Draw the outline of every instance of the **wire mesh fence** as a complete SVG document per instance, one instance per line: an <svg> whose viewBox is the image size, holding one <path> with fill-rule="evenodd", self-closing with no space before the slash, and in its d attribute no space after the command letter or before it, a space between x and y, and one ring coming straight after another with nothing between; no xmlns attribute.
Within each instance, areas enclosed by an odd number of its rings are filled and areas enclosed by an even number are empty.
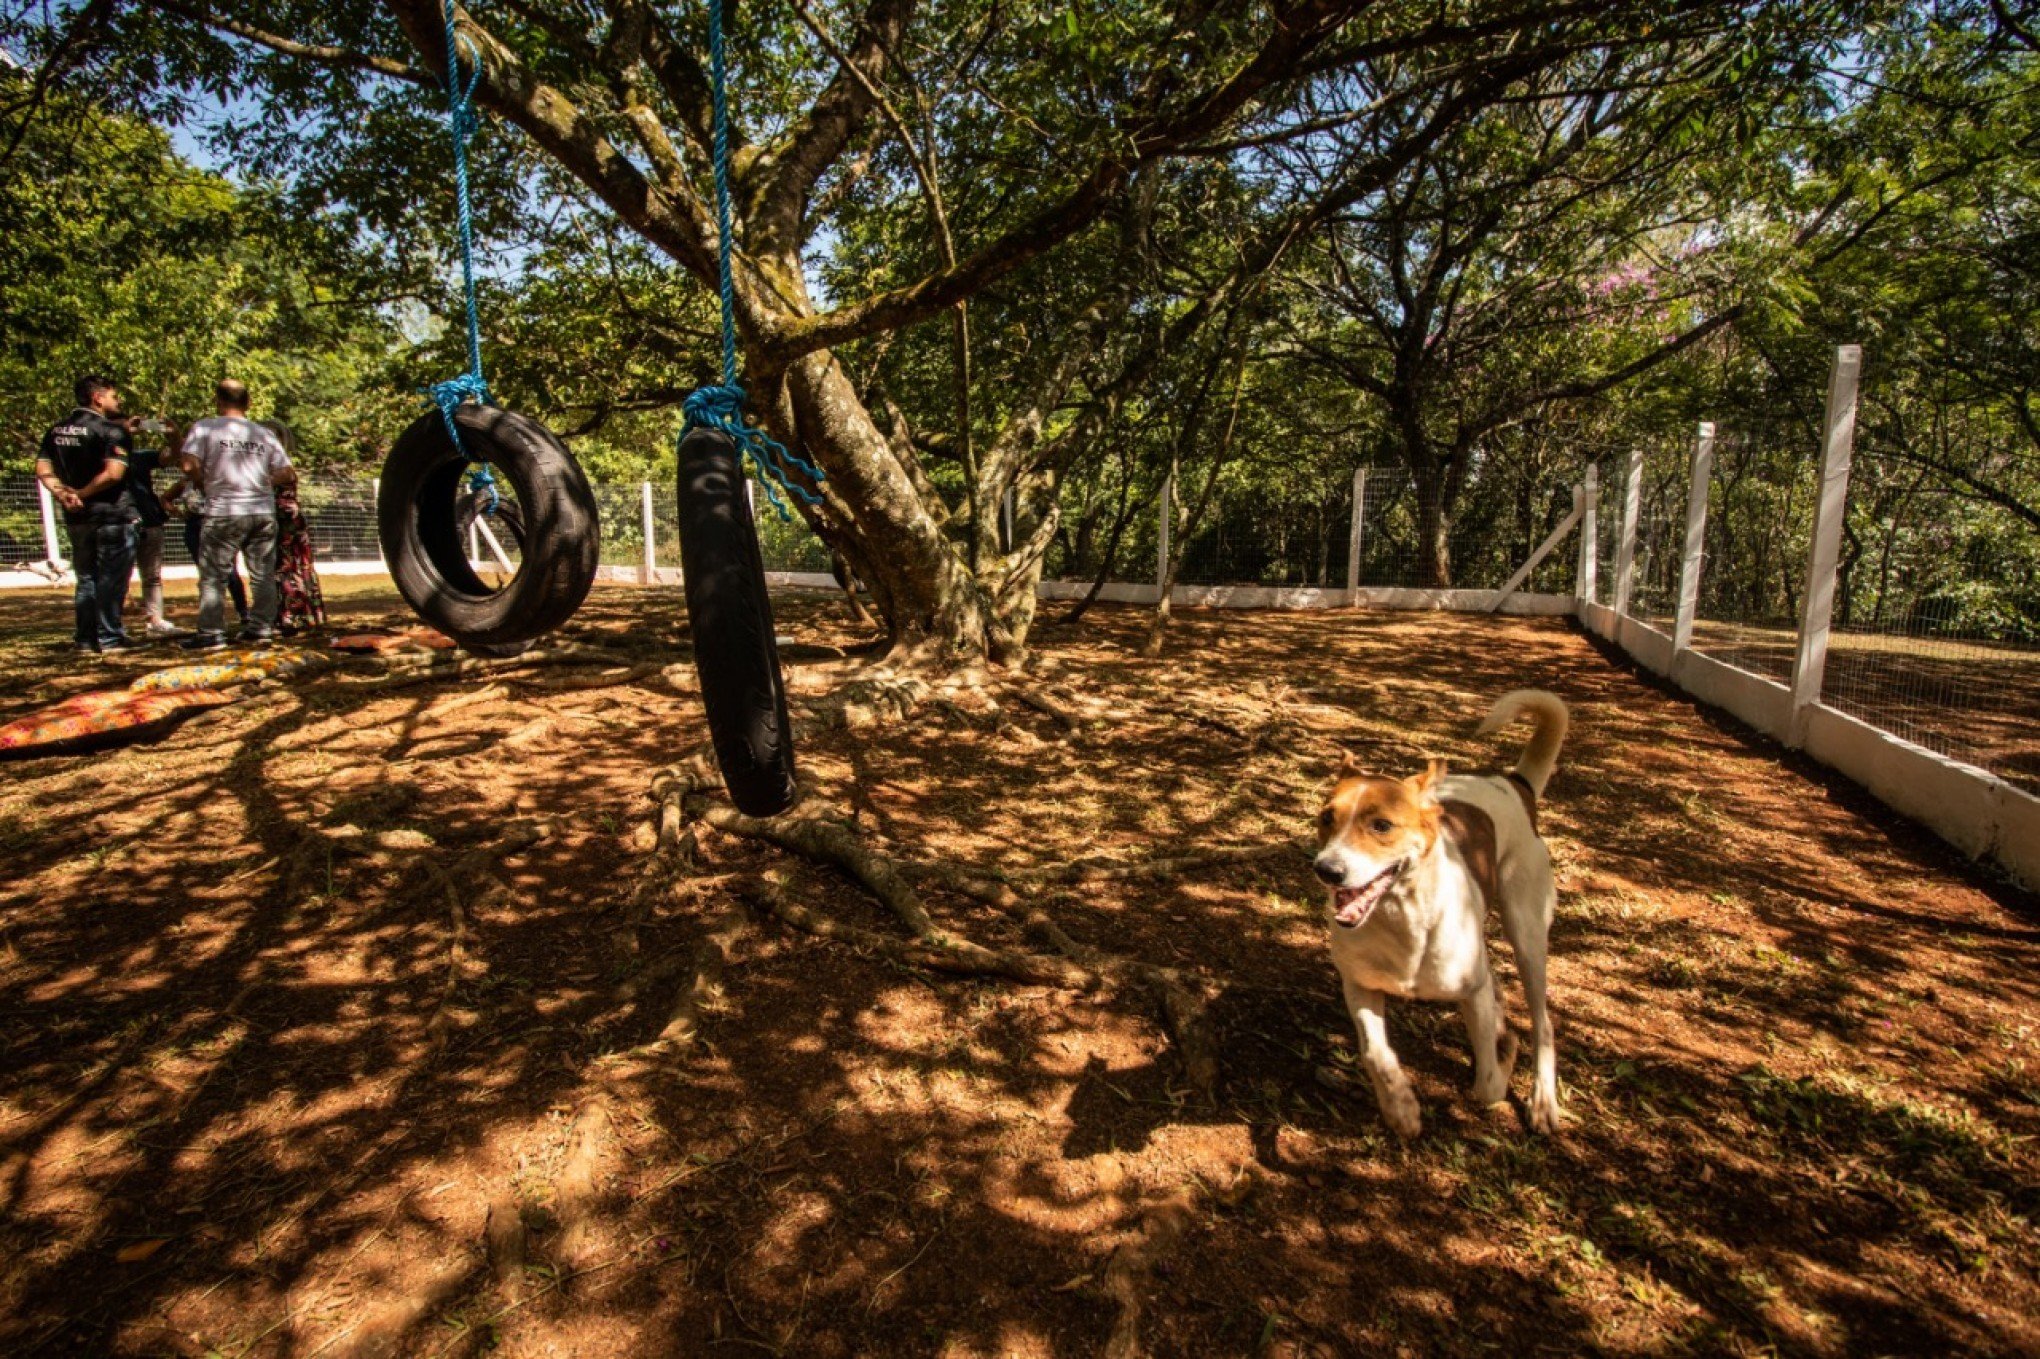
<svg viewBox="0 0 2040 1359"><path fill-rule="evenodd" d="M1661 630L1669 630L1676 615L1684 550L1686 511L1687 460L1678 450L1648 450L1643 463L1635 544L1633 550L1629 611L1632 616Z"/></svg>
<svg viewBox="0 0 2040 1359"><path fill-rule="evenodd" d="M1182 584L1344 587L1346 581L1347 549L1352 513L1352 485L1347 482L1285 497L1231 497L1217 505L1184 539L1177 579Z"/></svg>
<svg viewBox="0 0 2040 1359"><path fill-rule="evenodd" d="M2040 790L2040 534L2024 516L1928 474L1906 450L1870 446L1854 456L1834 587L1834 603L1820 701L1926 748L1984 769L2022 787ZM1782 685L1791 683L1797 658L1819 484L1819 431L1801 420L1720 430L1714 442L1692 647ZM1669 633L1675 620L1683 558L1690 451L1653 450L1643 462L1628 614ZM1612 601L1626 469L1604 484L1600 529L1601 597Z"/></svg>
<svg viewBox="0 0 2040 1359"><path fill-rule="evenodd" d="M1524 487L1520 495L1472 497L1462 511L1425 513L1423 485L1407 468L1363 468L1360 491L1358 586L1365 588L1499 588L1571 511L1570 487ZM1205 507L1188 529L1176 578L1179 584L1342 588L1347 584L1354 531L1354 477L1345 473L1317 488L1280 497L1258 496L1249 488ZM1570 593L1576 575L1578 550L1569 543L1547 555L1520 589L1531 592ZM1127 578L1142 579L1139 568L1155 561L1155 540L1149 535L1136 552L1121 552L1118 561ZM1178 503L1178 533L1193 514Z"/></svg>
<svg viewBox="0 0 2040 1359"><path fill-rule="evenodd" d="M1818 431L1793 420L1751 420L1721 427L1713 442L1701 579L1693 637L1694 648L1749 671L1784 683L1792 673L1818 482Z"/></svg>
<svg viewBox="0 0 2040 1359"><path fill-rule="evenodd" d="M38 486L31 476L0 480L0 562L9 565L46 561L49 555Z"/></svg>
<svg viewBox="0 0 2040 1359"><path fill-rule="evenodd" d="M1859 452L1851 473L1847 546L1838 569L1834 623L1823 681L1823 702L1930 749L1972 763L2028 788L2040 789L2040 553L2040 531L2003 507L1952 494L1898 449Z"/></svg>

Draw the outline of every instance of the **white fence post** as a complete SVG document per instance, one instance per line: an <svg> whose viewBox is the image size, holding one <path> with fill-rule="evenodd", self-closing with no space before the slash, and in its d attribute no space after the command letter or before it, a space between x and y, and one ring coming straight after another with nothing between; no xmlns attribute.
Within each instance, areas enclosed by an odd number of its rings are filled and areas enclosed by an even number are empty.
<svg viewBox="0 0 2040 1359"><path fill-rule="evenodd" d="M1347 605L1358 605L1363 550L1364 504L1367 469L1362 467L1355 470L1353 477L1353 503L1351 517L1347 571Z"/></svg>
<svg viewBox="0 0 2040 1359"><path fill-rule="evenodd" d="M1638 449L1629 454L1625 478L1623 506L1616 562L1613 608L1618 615L1626 615L1629 611L1633 589L1635 550L1639 523L1643 464L1642 450Z"/></svg>
<svg viewBox="0 0 2040 1359"><path fill-rule="evenodd" d="M653 582L656 570L654 507L653 488L648 480L641 483L641 506L643 541L642 563L640 570L640 584L649 585Z"/></svg>
<svg viewBox="0 0 2040 1359"><path fill-rule="evenodd" d="M1174 506L1174 475L1170 474L1165 480L1161 488L1157 562L1155 579L1158 592L1166 587L1173 526Z"/></svg>
<svg viewBox="0 0 2040 1359"><path fill-rule="evenodd" d="M49 489L38 480L37 487L39 496L41 519L48 562L55 566L64 567L68 562L62 553L54 502Z"/></svg>
<svg viewBox="0 0 2040 1359"><path fill-rule="evenodd" d="M1582 516L1580 527L1579 564L1576 576L1576 598L1587 603L1598 603L1597 585L1598 565L1598 462L1588 465L1583 485Z"/></svg>
<svg viewBox="0 0 2040 1359"><path fill-rule="evenodd" d="M1835 350L1824 418L1821 480L1791 684L1792 702L1787 744L1802 745L1812 709L1820 702L1836 586L1840 543L1845 523L1861 360L1860 345L1841 345Z"/></svg>
<svg viewBox="0 0 2040 1359"><path fill-rule="evenodd" d="M1706 522L1711 480L1712 452L1715 430L1713 422L1699 422L1692 456L1684 549L1673 638L1675 652L1690 650L1702 571Z"/></svg>
<svg viewBox="0 0 2040 1359"><path fill-rule="evenodd" d="M388 571L387 561L380 538L379 521L380 480L379 476L371 479L371 492L370 517L377 522L376 545L377 559L384 572Z"/></svg>

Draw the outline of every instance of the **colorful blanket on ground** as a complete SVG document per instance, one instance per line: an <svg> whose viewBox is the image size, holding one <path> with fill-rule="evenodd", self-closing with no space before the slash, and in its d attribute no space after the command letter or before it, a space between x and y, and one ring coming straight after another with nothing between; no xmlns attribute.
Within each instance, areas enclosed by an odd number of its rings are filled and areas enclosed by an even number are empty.
<svg viewBox="0 0 2040 1359"><path fill-rule="evenodd" d="M103 691L76 696L0 727L0 757L54 754L98 748L159 733L196 710L233 703L233 697L207 688L139 694L129 690Z"/></svg>
<svg viewBox="0 0 2040 1359"><path fill-rule="evenodd" d="M287 675L331 664L327 658L300 649L256 649L221 653L212 659L170 668L139 677L130 687L134 692L170 692L195 689L215 689Z"/></svg>
<svg viewBox="0 0 2040 1359"><path fill-rule="evenodd" d="M332 639L326 644L332 649L346 652L369 653L387 653L422 649L439 650L453 649L457 645L452 639L433 629L420 627L393 634L377 633L353 634Z"/></svg>

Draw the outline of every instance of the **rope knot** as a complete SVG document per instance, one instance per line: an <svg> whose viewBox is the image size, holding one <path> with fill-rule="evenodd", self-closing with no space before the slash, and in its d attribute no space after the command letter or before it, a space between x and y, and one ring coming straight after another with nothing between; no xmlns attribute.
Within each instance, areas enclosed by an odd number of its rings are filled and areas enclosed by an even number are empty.
<svg viewBox="0 0 2040 1359"><path fill-rule="evenodd" d="M479 372L468 372L431 385L422 390L438 408L456 448L464 449L464 445L454 419L455 412L465 401L472 400L480 404L489 404L491 398L487 383Z"/></svg>
<svg viewBox="0 0 2040 1359"><path fill-rule="evenodd" d="M467 482L470 493L485 494L487 498L482 508L482 514L493 516L497 511L501 498L497 486L497 481L488 465L480 462L471 465L467 475Z"/></svg>
<svg viewBox="0 0 2040 1359"><path fill-rule="evenodd" d="M797 497L806 505L820 505L821 497L792 478L796 471L817 485L826 479L821 469L785 448L760 428L744 421L743 410L746 394L742 386L734 382L698 388L682 402L687 429L712 429L728 435L757 471L768 498L782 521L791 521L792 514L781 492Z"/></svg>

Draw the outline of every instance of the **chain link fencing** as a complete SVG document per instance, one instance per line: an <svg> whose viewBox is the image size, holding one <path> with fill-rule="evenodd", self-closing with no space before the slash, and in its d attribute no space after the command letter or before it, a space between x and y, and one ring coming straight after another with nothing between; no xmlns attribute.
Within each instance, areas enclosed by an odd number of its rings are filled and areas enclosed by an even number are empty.
<svg viewBox="0 0 2040 1359"><path fill-rule="evenodd" d="M1869 447L1856 454L1850 480L1847 529L1837 574L1834 624L1823 681L1823 702L1932 750L1981 767L2025 788L2040 790L2040 529L2008 508L1952 493L1903 449Z"/></svg>

